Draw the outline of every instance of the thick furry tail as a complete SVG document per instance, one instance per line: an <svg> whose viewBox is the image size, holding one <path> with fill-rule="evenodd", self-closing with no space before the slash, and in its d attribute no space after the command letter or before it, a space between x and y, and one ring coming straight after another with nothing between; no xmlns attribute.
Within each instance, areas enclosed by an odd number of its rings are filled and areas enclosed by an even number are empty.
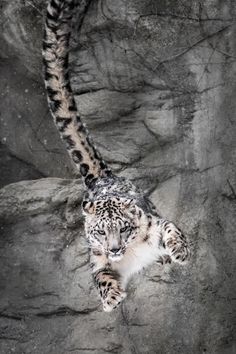
<svg viewBox="0 0 236 354"><path fill-rule="evenodd" d="M112 173L108 168L93 144L86 128L82 122L77 110L69 79L68 68L69 43L71 31L71 24L74 7L78 4L78 11L84 12L90 0L50 0L47 10L43 47L43 58L46 90L50 109L61 137L66 143L68 151L73 161L79 169L83 178L87 188L91 188L97 178L107 176Z"/></svg>

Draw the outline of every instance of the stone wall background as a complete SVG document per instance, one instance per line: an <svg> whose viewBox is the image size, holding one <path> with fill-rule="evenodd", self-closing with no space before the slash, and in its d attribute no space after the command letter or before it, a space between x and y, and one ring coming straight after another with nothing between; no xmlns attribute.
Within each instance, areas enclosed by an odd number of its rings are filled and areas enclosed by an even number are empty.
<svg viewBox="0 0 236 354"><path fill-rule="evenodd" d="M82 187L69 159L48 112L41 71L41 45L43 17L46 1L34 0L0 0L1 22L0 47L0 186L0 216L1 220L0 259L0 353L14 353L62 354L73 353L156 353L160 354L193 353L231 354L236 352L235 335L235 217L236 183L235 179L236 49L236 3L232 1L208 0L204 1L190 0L95 0L91 2L81 28L75 20L70 60L72 83L79 109L104 157L119 175L129 177L147 192L163 215L177 222L189 237L193 255L188 267L173 266L166 268L154 265L132 281L129 288L129 296L121 308L111 314L102 313L90 275L83 232L80 205Z"/></svg>

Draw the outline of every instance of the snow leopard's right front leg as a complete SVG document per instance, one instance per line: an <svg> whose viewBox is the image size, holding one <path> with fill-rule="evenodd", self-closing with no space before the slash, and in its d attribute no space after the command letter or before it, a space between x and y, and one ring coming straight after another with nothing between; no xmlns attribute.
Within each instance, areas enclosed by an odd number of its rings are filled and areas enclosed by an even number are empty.
<svg viewBox="0 0 236 354"><path fill-rule="evenodd" d="M106 312L110 312L118 306L126 297L126 293L122 285L122 278L118 271L113 270L107 258L104 254L100 254L97 252L91 254L90 258L94 281L97 288L98 289L103 306L103 310Z"/></svg>
<svg viewBox="0 0 236 354"><path fill-rule="evenodd" d="M177 262L182 264L189 259L190 255L190 250L188 246L186 238L183 234L180 229L175 226L172 222L165 220L161 220L160 224L163 244L170 256L172 261Z"/></svg>

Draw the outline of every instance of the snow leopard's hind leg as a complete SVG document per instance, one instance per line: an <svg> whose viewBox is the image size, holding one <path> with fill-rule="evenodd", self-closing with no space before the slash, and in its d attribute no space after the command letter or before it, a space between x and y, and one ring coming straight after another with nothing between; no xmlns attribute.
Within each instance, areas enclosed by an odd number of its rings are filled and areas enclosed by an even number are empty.
<svg viewBox="0 0 236 354"><path fill-rule="evenodd" d="M190 257L190 250L188 246L186 238L178 227L175 226L174 223L170 222L166 220L162 220L160 224L161 225L161 229L163 245L166 249L169 254L170 257L173 262L177 262L182 264L186 262Z"/></svg>

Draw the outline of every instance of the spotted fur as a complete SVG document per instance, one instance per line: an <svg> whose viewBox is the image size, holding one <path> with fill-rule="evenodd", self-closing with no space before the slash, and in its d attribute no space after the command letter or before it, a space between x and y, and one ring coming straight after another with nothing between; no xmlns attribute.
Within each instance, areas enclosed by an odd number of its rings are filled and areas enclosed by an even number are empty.
<svg viewBox="0 0 236 354"><path fill-rule="evenodd" d="M94 146L90 137L87 129L82 122L76 106L69 79L68 66L69 44L73 11L77 1L73 0L51 0L48 5L47 10L43 46L43 57L45 82L49 106L60 135L66 144L69 153L74 163L78 167L88 189L99 177L107 176L111 173L107 166ZM80 0L78 6L78 10L83 14L90 1Z"/></svg>
<svg viewBox="0 0 236 354"><path fill-rule="evenodd" d="M81 18L91 0L50 0L47 10L43 47L43 54L45 82L50 110L61 137L65 142L69 153L73 161L80 171L85 185L86 191L83 202L83 210L85 217L85 230L90 252L90 262L95 284L99 291L104 310L108 312L117 307L126 296L125 290L128 281L132 274L136 273L144 267L155 261L165 264L172 262L184 263L188 259L190 254L186 239L178 228L172 223L160 217L151 201L128 180L114 175L103 160L94 145L85 126L82 122L78 112L69 80L68 67L69 44L73 11L76 6Z"/></svg>

